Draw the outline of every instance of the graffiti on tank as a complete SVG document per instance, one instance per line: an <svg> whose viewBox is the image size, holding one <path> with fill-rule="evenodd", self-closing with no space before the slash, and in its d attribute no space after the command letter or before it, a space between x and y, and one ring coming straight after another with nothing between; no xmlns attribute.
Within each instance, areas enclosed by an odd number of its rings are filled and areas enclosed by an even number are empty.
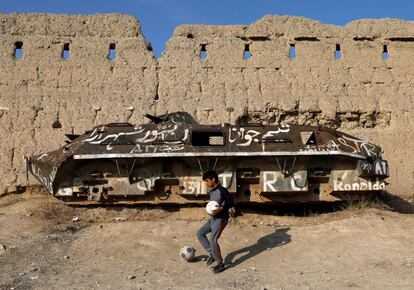
<svg viewBox="0 0 414 290"><path fill-rule="evenodd" d="M285 125L281 126L276 130L267 131L262 133L262 132L252 129L246 130L246 128L230 128L228 138L230 143L234 143L238 146L246 147L244 146L250 146L253 141L257 143L262 140L269 139L276 137L279 133L285 133L289 132L289 125Z"/></svg>
<svg viewBox="0 0 414 290"><path fill-rule="evenodd" d="M176 144L178 145L173 144L169 145L170 144L152 145L144 145L138 144L129 152L132 153L148 153L167 152L172 152L183 151L184 149L184 144Z"/></svg>
<svg viewBox="0 0 414 290"><path fill-rule="evenodd" d="M189 135L189 129L185 129L184 131L184 135L183 137L178 139L176 133L177 133L178 125L174 125L173 128L167 128L165 129L160 131L156 130L146 130L144 136L140 136L135 139L135 142L140 143L150 143L157 140L158 141L162 141L166 143L164 144L179 144L186 140L188 140L187 139ZM168 140L168 137L175 139L173 140Z"/></svg>
<svg viewBox="0 0 414 290"><path fill-rule="evenodd" d="M177 130L180 125L169 125L165 128L160 130L152 129L149 130L139 126L135 127L133 132L122 132L114 134L107 134L99 133L104 131L104 127L97 128L85 139L81 142L97 145L106 144L107 142L106 150L110 151L113 149L113 145L121 141L121 138L130 137L127 139L137 143L137 148L134 148L133 150L151 153L159 151L166 152L183 150L184 146L173 146L176 145L182 145L189 138L189 129L185 129L183 136L178 136L177 133L182 132ZM157 149L146 149L146 147L142 148L141 145L151 143L154 142L160 142L160 145L153 147L157 147ZM152 148L150 144L147 148Z"/></svg>
<svg viewBox="0 0 414 290"><path fill-rule="evenodd" d="M366 163L361 163L361 168L364 172L368 172L373 173L379 175L388 175L389 173L387 162L381 160L377 160L373 163L372 163L364 162Z"/></svg>
<svg viewBox="0 0 414 290"><path fill-rule="evenodd" d="M180 179L180 184L182 184L183 188L182 193L185 194L203 194L207 193L207 189L205 184L201 176L186 176L178 178ZM234 172L226 172L219 174L219 177L220 183L223 187L228 188L231 186L232 180L234 176Z"/></svg>
<svg viewBox="0 0 414 290"><path fill-rule="evenodd" d="M352 138L345 136L338 138L338 140L341 144L341 146L345 146L344 147L352 150L352 153L363 153L363 149L369 157L378 157L377 154L378 147L377 146L366 141Z"/></svg>
<svg viewBox="0 0 414 290"><path fill-rule="evenodd" d="M386 182L377 180L373 182L371 181L361 182L345 183L342 181L334 180L334 191L364 191L381 190L385 188L385 183Z"/></svg>
<svg viewBox="0 0 414 290"><path fill-rule="evenodd" d="M231 185L233 177L234 177L234 172L224 172L226 173L222 173L218 175L220 182L220 183L223 187L227 188Z"/></svg>
<svg viewBox="0 0 414 290"><path fill-rule="evenodd" d="M50 191L48 192L53 192L53 182L56 176L57 171L57 167L53 166L51 171L49 175L47 176L43 176L45 175L41 172L43 171L33 163L31 163L31 170L34 176L37 177L40 182L44 184L44 186Z"/></svg>
<svg viewBox="0 0 414 290"><path fill-rule="evenodd" d="M184 194L199 194L206 193L207 190L205 185L199 176L184 176L179 178L180 179L180 183L183 187L182 192Z"/></svg>
<svg viewBox="0 0 414 290"><path fill-rule="evenodd" d="M163 175L161 173L156 171L152 171L142 168L137 172L133 175L139 176L139 180L136 184L137 189L143 191L152 190L155 184L156 179Z"/></svg>
<svg viewBox="0 0 414 290"><path fill-rule="evenodd" d="M328 140L330 141L326 144L308 145L304 145L306 146L298 151L307 151L311 152L322 151L338 151L339 149L339 144L332 140Z"/></svg>
<svg viewBox="0 0 414 290"><path fill-rule="evenodd" d="M263 174L263 178L262 187L264 192L277 192L282 190L280 189L285 189L283 185L283 183L284 177L280 175L275 172L265 172L267 173ZM294 173L289 182L290 187L289 190L296 191L301 191L307 188L306 183L305 181L304 183L300 174L295 175L295 173ZM299 185L298 186L298 182L303 182L303 186Z"/></svg>

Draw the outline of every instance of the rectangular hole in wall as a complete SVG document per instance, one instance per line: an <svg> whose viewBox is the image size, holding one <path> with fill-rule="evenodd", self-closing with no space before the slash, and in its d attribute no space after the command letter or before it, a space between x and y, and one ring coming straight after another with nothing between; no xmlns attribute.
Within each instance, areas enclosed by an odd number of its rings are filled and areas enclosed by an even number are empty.
<svg viewBox="0 0 414 290"><path fill-rule="evenodd" d="M339 44L336 44L335 55L335 59L340 59L342 55L341 51L340 46Z"/></svg>
<svg viewBox="0 0 414 290"><path fill-rule="evenodd" d="M243 59L247 59L246 60L251 58L251 54L249 44L245 44L244 52L243 55Z"/></svg>
<svg viewBox="0 0 414 290"><path fill-rule="evenodd" d="M110 60L114 60L116 57L116 47L115 43L111 43L109 46L109 52L107 58Z"/></svg>
<svg viewBox="0 0 414 290"><path fill-rule="evenodd" d="M62 58L64 59L68 59L70 57L69 44L70 43L65 43L63 46L62 54Z"/></svg>
<svg viewBox="0 0 414 290"><path fill-rule="evenodd" d="M382 59L384 60L388 60L388 56L389 57L387 45L383 45Z"/></svg>
<svg viewBox="0 0 414 290"><path fill-rule="evenodd" d="M201 44L200 53L200 58L202 59L206 59L207 55L206 48L206 44Z"/></svg>
<svg viewBox="0 0 414 290"><path fill-rule="evenodd" d="M291 60L292 59L296 58L296 51L295 44L290 44L289 56Z"/></svg>
<svg viewBox="0 0 414 290"><path fill-rule="evenodd" d="M23 57L23 52L22 45L23 47L23 42L19 41L17 41L16 43L15 41L15 45L14 56L15 58L20 59Z"/></svg>

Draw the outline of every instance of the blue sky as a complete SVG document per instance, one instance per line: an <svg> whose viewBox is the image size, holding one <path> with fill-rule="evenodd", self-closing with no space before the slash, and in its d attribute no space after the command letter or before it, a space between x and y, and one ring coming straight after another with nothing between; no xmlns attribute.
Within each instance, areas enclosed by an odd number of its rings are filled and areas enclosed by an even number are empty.
<svg viewBox="0 0 414 290"><path fill-rule="evenodd" d="M119 0L115 1L103 0L43 0L24 1L20 0L0 0L0 13L25 12L38 12L80 14L110 13L119 12L135 16L141 23L142 29L147 39L152 45L157 56L161 55L167 41L171 36L175 27L181 24L209 24L216 25L239 24L249 24L267 14L274 14L304 16L325 23L343 25L355 19L368 18L398 18L406 20L414 20L414 0L341 0L239 0L206 0L202 1L192 0Z"/></svg>

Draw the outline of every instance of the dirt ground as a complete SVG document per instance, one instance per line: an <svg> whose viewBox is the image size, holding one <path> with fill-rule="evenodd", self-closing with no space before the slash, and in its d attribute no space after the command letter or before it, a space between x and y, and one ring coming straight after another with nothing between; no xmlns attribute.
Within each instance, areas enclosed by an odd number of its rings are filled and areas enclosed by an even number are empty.
<svg viewBox="0 0 414 290"><path fill-rule="evenodd" d="M0 198L0 289L414 289L414 215L405 209L402 213L377 204L354 205L342 210L328 213L316 213L275 215L263 210L257 212L242 208L240 216L230 222L220 238L220 245L228 267L224 272L214 275L201 259L204 254L195 237L195 232L207 217L202 207L191 208L127 207L70 207L37 189L20 195L11 195ZM188 263L179 256L180 247L187 244L193 245L197 250L195 262Z"/></svg>

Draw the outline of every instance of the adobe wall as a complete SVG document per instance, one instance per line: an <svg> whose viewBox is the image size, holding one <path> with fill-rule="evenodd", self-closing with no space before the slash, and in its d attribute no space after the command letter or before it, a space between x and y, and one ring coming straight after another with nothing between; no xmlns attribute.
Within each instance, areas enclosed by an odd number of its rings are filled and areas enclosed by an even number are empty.
<svg viewBox="0 0 414 290"><path fill-rule="evenodd" d="M136 18L120 14L92 15L11 14L0 16L0 132L4 138L0 141L0 191L13 191L16 185L27 184L22 156L54 149L64 141L63 134L71 131L80 132L100 123L118 121L141 122L143 112L163 113L180 110L188 111L201 122L208 123L234 122L246 111L252 119L271 123L282 122L329 126L369 140L382 146L390 163L391 175L388 191L411 200L414 190L413 128L414 22L391 19L353 21L344 27L328 25L301 17L267 16L248 26L185 25L177 27L161 58L157 60L143 36ZM16 60L13 55L16 42L23 42L24 57ZM117 56L114 60L107 59L110 44L115 44ZM60 54L68 42L71 56L64 60ZM388 52L388 59L382 59L384 49ZM295 57L289 55L294 45ZM340 57L335 57L335 50L340 50ZM206 50L201 58L199 50Z"/></svg>
<svg viewBox="0 0 414 290"><path fill-rule="evenodd" d="M107 15L92 15L12 14L6 15L0 17L0 133L2 137L0 144L0 192L14 190L16 185L27 184L23 156L58 148L63 144L65 138L64 133L76 132L81 133L97 124L118 121L143 122L142 113L151 111L157 92L157 61L150 46L142 35L139 24L134 17L119 14ZM23 58L15 59L14 53L16 42L22 42ZM107 58L111 44L115 44L116 58L112 60ZM65 44L69 44L69 58L61 58ZM34 179L29 180L34 183Z"/></svg>

